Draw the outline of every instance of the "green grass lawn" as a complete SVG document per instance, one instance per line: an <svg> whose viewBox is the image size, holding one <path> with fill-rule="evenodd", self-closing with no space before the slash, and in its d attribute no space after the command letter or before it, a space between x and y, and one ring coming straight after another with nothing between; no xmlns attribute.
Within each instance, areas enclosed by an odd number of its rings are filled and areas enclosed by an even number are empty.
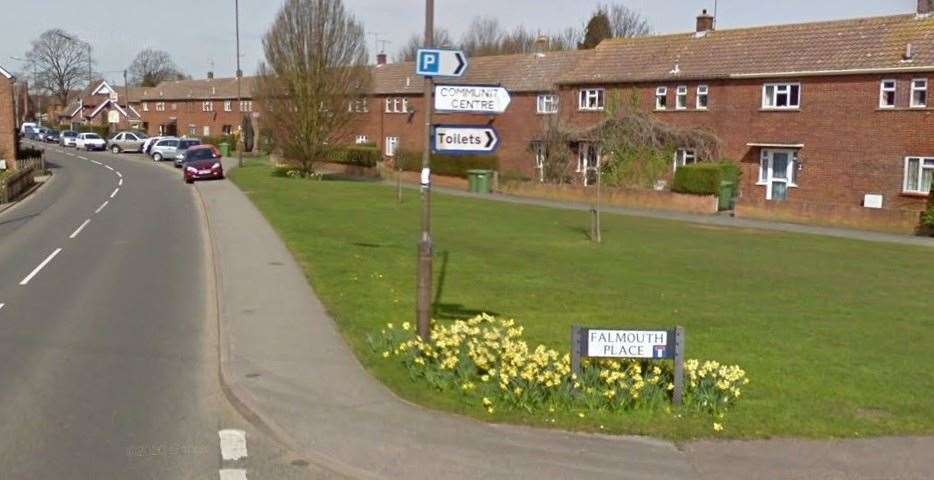
<svg viewBox="0 0 934 480"><path fill-rule="evenodd" d="M517 205L435 194L434 203L436 318L444 320L486 312L515 319L525 326L528 341L567 351L570 325L643 328L683 325L687 333L687 357L740 364L752 379L738 405L726 415L724 437L796 436L819 437L934 433L934 249L766 231L722 228L606 214L603 245L588 242L588 213ZM406 191L403 205L396 204L394 188L366 182L312 181L273 177L271 168L254 163L231 174L282 235L364 365L401 396L421 404L496 421L544 425L543 419L522 412L499 410L491 419L480 408L463 406L457 396L429 390L410 379L406 369L370 353L364 338L386 323L414 320L415 259L420 207L416 191ZM654 435L676 439L712 436L710 417L679 417L660 411L619 414L558 415L556 427Z"/></svg>

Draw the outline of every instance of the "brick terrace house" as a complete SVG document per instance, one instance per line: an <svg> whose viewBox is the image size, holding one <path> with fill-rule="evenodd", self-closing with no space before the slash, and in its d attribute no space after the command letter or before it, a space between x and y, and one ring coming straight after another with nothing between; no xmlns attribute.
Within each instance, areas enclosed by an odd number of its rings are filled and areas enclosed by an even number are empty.
<svg viewBox="0 0 934 480"><path fill-rule="evenodd" d="M0 160L6 160L8 163L8 168L15 168L16 150L16 130L17 130L13 88L15 81L15 77L0 65Z"/></svg>
<svg viewBox="0 0 934 480"><path fill-rule="evenodd" d="M64 109L59 118L61 124L71 124L73 128L79 125L110 126L111 131L141 128L143 121L141 115L132 104L127 104L125 99L121 100L121 96L126 96L125 89L113 87L103 79L90 84L71 105Z"/></svg>
<svg viewBox="0 0 934 480"><path fill-rule="evenodd" d="M634 94L640 108L673 125L700 127L711 131L723 139L724 157L740 162L743 168L742 203L789 200L855 206L880 202L885 208L921 210L934 176L934 110L928 92L934 66L934 17L931 13L932 0L919 0L918 14L716 31L712 16L701 14L694 33L605 41L559 80L563 119L576 126L594 125L603 115L607 102L617 94L627 99ZM693 151L678 151L672 167L695 161Z"/></svg>
<svg viewBox="0 0 934 480"><path fill-rule="evenodd" d="M208 79L171 81L163 82L154 87L141 87L136 89L131 102L142 115L144 130L151 135L219 136L236 132L240 124L241 114L251 115L255 124L260 114L254 111L252 95L253 77L242 77L241 88L241 103L237 102L237 78L214 78L209 72Z"/></svg>

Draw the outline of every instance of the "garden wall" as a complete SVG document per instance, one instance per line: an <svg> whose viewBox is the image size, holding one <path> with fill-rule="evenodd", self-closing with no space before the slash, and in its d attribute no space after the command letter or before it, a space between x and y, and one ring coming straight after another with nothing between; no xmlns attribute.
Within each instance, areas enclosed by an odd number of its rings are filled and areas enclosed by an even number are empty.
<svg viewBox="0 0 934 480"><path fill-rule="evenodd" d="M357 165L327 162L316 163L316 168L318 168L329 173L349 176L354 177L379 178L380 176L379 170L375 167L365 167Z"/></svg>
<svg viewBox="0 0 934 480"><path fill-rule="evenodd" d="M663 191L619 188L602 188L601 193L601 204L623 207L683 212L698 214L715 214L718 210L718 197L710 195L692 195ZM523 197L540 198L544 199L588 203L592 201L594 194L593 187L585 187L578 185L557 185L532 182L503 182L498 189L501 193Z"/></svg>
<svg viewBox="0 0 934 480"><path fill-rule="evenodd" d="M894 233L909 234L915 233L919 225L920 211L891 209L872 209L859 206L801 201L792 201L772 202L761 199L740 199L737 203L735 210L736 217L785 222L833 226Z"/></svg>

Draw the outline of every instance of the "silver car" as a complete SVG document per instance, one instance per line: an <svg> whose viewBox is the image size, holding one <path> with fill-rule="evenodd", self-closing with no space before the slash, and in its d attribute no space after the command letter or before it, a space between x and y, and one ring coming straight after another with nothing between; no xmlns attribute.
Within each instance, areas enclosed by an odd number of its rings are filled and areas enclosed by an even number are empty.
<svg viewBox="0 0 934 480"><path fill-rule="evenodd" d="M181 168L183 163L185 159L185 155L188 148L199 145L202 143L200 139L188 138L182 138L179 142L176 152L174 160L174 166L177 168Z"/></svg>
<svg viewBox="0 0 934 480"><path fill-rule="evenodd" d="M144 143L147 138L145 134L138 132L124 131L126 132L120 132L110 139L107 144L107 148L115 154L123 152L142 152Z"/></svg>
<svg viewBox="0 0 934 480"><path fill-rule="evenodd" d="M179 145L180 139L172 137L166 137L156 142L150 149L150 155L153 161L159 162L166 158L174 160Z"/></svg>

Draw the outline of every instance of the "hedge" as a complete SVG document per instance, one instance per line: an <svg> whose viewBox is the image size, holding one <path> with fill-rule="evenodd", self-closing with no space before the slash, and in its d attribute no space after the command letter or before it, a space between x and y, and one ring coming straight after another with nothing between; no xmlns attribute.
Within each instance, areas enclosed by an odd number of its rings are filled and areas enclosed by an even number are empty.
<svg viewBox="0 0 934 480"><path fill-rule="evenodd" d="M928 197L927 206L926 210L922 213L922 226L927 228L928 232L934 237L934 186L933 184Z"/></svg>
<svg viewBox="0 0 934 480"><path fill-rule="evenodd" d="M382 158L379 148L375 146L370 146L361 145L335 149L330 156L330 161L364 167L375 167Z"/></svg>
<svg viewBox="0 0 934 480"><path fill-rule="evenodd" d="M721 182L728 181L738 186L741 173L739 166L729 162L721 163L700 163L682 166L677 169L672 184L672 192L700 195L719 195Z"/></svg>
<svg viewBox="0 0 934 480"><path fill-rule="evenodd" d="M466 178L468 170L476 169L499 170L499 160L497 156L454 156L433 154L431 161L432 173L438 175ZM412 151L398 151L395 160L396 166L405 171L420 171L422 167L422 152Z"/></svg>

